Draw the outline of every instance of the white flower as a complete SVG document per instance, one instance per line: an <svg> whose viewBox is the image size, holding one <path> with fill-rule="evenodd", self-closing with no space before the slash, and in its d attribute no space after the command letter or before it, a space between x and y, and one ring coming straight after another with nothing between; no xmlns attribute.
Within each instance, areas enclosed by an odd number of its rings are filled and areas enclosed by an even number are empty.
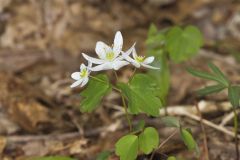
<svg viewBox="0 0 240 160"><path fill-rule="evenodd" d="M154 56L147 57L147 58L144 56L139 56L137 55L135 47L134 46L132 47L127 51L126 52L122 52L122 55L124 58L125 59L133 65L138 68L140 68L142 66L146 68L155 69L161 69L159 68L148 65L154 61ZM132 52L133 58L129 56Z"/></svg>
<svg viewBox="0 0 240 160"><path fill-rule="evenodd" d="M117 70L124 66L129 64L129 62L125 61L123 57L120 54L122 50L123 40L122 35L120 31L117 31L115 35L113 47L111 47L107 45L103 42L99 41L96 43L96 47L95 50L99 58L99 59L91 57L83 53L82 54L85 59L95 64L99 64L96 66L91 68L92 71L98 71L112 69Z"/></svg>
<svg viewBox="0 0 240 160"><path fill-rule="evenodd" d="M79 85L81 85L81 87L82 87L87 84L87 83L89 80L90 69L92 65L92 63L90 62L88 62L88 66L86 66L83 64L80 65L80 72L75 72L71 74L71 77L75 80L77 81L75 82L70 86L71 88L75 87Z"/></svg>

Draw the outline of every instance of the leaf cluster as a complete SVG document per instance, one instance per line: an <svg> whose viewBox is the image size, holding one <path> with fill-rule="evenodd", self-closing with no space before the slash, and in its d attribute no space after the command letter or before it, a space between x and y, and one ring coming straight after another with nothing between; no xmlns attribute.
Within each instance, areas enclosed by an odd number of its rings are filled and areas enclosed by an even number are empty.
<svg viewBox="0 0 240 160"><path fill-rule="evenodd" d="M217 66L212 63L209 63L208 65L211 70L210 74L209 72L200 71L190 68L187 69L188 72L195 76L203 79L210 80L216 82L216 84L209 86L206 87L197 91L197 93L201 96L207 95L210 94L217 93L226 89L228 90L228 98L234 108L239 107L240 105L240 86L231 84L231 83L227 77Z"/></svg>
<svg viewBox="0 0 240 160"><path fill-rule="evenodd" d="M115 146L116 146L116 151L115 151L118 156L120 156L120 160L132 160L136 159L139 152L139 151L144 153L147 154L151 153L152 151L158 147L159 143L159 136L157 130L152 127L146 127L138 136L136 135L128 134L119 139Z"/></svg>
<svg viewBox="0 0 240 160"><path fill-rule="evenodd" d="M169 59L176 63L180 63L189 59L196 55L198 51L203 44L203 38L198 28L193 26L187 26L184 28L178 26L172 27L159 31L156 26L152 24L149 29L148 33L148 37L146 41L147 49L147 54L150 56L154 56L156 60L153 65L160 68L159 70L148 70L148 74L153 77L157 84L160 90L158 94L164 104L166 103L166 96L168 95L170 83L170 74L168 62Z"/></svg>
<svg viewBox="0 0 240 160"><path fill-rule="evenodd" d="M181 137L182 140L189 150L196 150L194 151L198 152L198 146L193 137L190 130L188 129L186 129L182 128L182 127L178 119L174 117L170 116L167 116L162 118L162 122L167 126L169 127L173 127L179 129Z"/></svg>

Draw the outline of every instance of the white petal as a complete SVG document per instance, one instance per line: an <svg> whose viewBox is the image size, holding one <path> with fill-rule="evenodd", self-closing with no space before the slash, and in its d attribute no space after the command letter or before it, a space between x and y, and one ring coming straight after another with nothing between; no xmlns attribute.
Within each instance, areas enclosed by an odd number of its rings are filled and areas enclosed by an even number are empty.
<svg viewBox="0 0 240 160"><path fill-rule="evenodd" d="M122 54L126 53L124 54L129 56L133 51L134 46L135 47L136 41L126 52L122 52Z"/></svg>
<svg viewBox="0 0 240 160"><path fill-rule="evenodd" d="M99 64L103 64L105 61L101 59L97 59L89 56L83 53L82 54L83 56L86 60L92 62L90 63Z"/></svg>
<svg viewBox="0 0 240 160"><path fill-rule="evenodd" d="M82 79L79 80L73 83L70 87L72 88L77 86L81 84L82 83Z"/></svg>
<svg viewBox="0 0 240 160"><path fill-rule="evenodd" d="M135 63L135 60L131 58L131 57L124 53L122 53L123 58L129 62L131 63Z"/></svg>
<svg viewBox="0 0 240 160"><path fill-rule="evenodd" d="M92 62L88 61L88 65L87 68L91 68L92 66Z"/></svg>
<svg viewBox="0 0 240 160"><path fill-rule="evenodd" d="M146 68L153 69L159 69L161 68L151 66L146 64L141 63L142 66Z"/></svg>
<svg viewBox="0 0 240 160"><path fill-rule="evenodd" d="M86 69L86 68L85 64L81 64L80 66L80 70Z"/></svg>
<svg viewBox="0 0 240 160"><path fill-rule="evenodd" d="M132 51L133 57L135 60L137 57L137 55L135 47L134 47Z"/></svg>
<svg viewBox="0 0 240 160"><path fill-rule="evenodd" d="M91 71L97 71L108 70L113 68L111 64L111 62L106 62L108 63L101 64L92 68L91 67Z"/></svg>
<svg viewBox="0 0 240 160"><path fill-rule="evenodd" d="M124 60L124 57L122 56L118 56L118 57L114 59L114 61L117 60Z"/></svg>
<svg viewBox="0 0 240 160"><path fill-rule="evenodd" d="M140 66L140 63L139 63L135 61L130 64L134 65L136 68L140 68L141 64Z"/></svg>
<svg viewBox="0 0 240 160"><path fill-rule="evenodd" d="M83 79L81 86L82 87L86 85L89 79L88 77L87 77Z"/></svg>
<svg viewBox="0 0 240 160"><path fill-rule="evenodd" d="M112 61L113 69L116 70L117 70L123 67L124 66L128 65L130 63L126 61L114 61L113 63Z"/></svg>
<svg viewBox="0 0 240 160"><path fill-rule="evenodd" d="M80 72L75 72L71 74L71 78L75 80L79 80L81 77L80 76Z"/></svg>
<svg viewBox="0 0 240 160"><path fill-rule="evenodd" d="M111 52L112 52L112 51L111 47L110 47L103 42L99 41L96 43L96 47L95 50L100 59L106 59L106 53Z"/></svg>
<svg viewBox="0 0 240 160"><path fill-rule="evenodd" d="M153 62L154 61L154 57L152 56L147 58L142 62L145 64L149 64Z"/></svg>
<svg viewBox="0 0 240 160"><path fill-rule="evenodd" d="M114 40L113 48L113 52L117 55L114 56L117 57L120 53L122 49L123 43L123 39L122 35L120 31L116 32Z"/></svg>
<svg viewBox="0 0 240 160"><path fill-rule="evenodd" d="M139 68L140 68L140 62L139 64L136 60L132 59L129 55L128 57L125 53L122 53L122 55L124 58L126 60L136 67Z"/></svg>

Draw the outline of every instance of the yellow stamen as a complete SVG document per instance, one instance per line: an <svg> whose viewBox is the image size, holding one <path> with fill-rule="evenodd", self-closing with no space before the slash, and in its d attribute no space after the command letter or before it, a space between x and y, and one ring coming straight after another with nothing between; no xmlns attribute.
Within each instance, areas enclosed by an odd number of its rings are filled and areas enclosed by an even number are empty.
<svg viewBox="0 0 240 160"><path fill-rule="evenodd" d="M136 59L137 62L141 63L145 60L145 56L137 56Z"/></svg>
<svg viewBox="0 0 240 160"><path fill-rule="evenodd" d="M108 52L106 55L106 59L108 60L112 60L114 57L114 53L112 52Z"/></svg>
<svg viewBox="0 0 240 160"><path fill-rule="evenodd" d="M85 68L81 70L80 75L82 78L87 76L88 74L87 69Z"/></svg>

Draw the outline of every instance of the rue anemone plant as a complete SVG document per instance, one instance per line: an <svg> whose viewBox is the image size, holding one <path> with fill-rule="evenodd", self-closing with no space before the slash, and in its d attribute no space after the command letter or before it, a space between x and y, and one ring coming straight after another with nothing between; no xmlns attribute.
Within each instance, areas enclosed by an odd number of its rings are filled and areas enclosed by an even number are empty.
<svg viewBox="0 0 240 160"><path fill-rule="evenodd" d="M143 154L148 155L149 160L153 160L156 152L171 138L178 132L188 149L198 151L197 145L189 129L182 126L177 118L169 116L159 118L169 127L174 127L175 129L169 137L160 143L158 130L152 126L146 126L140 120L138 127L133 126L132 120L136 114L145 114L152 117L159 117L160 111L165 104L165 98L167 94L169 86L169 71L167 58L169 57L174 61L179 62L187 59L196 53L202 44L200 32L194 27L190 26L183 29L179 27L173 27L167 30L161 31L157 31L156 27L152 26L149 31L149 36L147 40L148 52L147 56L138 55L135 47L135 43L127 50L123 52L123 38L120 31L116 32L113 44L110 46L101 41L97 42L95 50L98 58L89 56L88 54L82 53L87 62L87 65L81 63L79 71L72 73L71 77L76 81L71 86L71 88L79 86L84 88L81 93L82 98L79 109L83 112L92 112L98 107L104 97L112 91L119 93L125 115L129 128L128 134L122 136L115 144L115 154L122 160L136 160L138 156ZM132 75L126 83L119 81L117 71L130 64L135 68ZM113 153L104 150L96 159L99 160L107 160L108 156ZM34 160L70 160L65 157L44 157L42 158L37 158ZM103 71L111 70L115 76L116 83L111 83L108 76ZM140 67L147 69L148 73L137 73ZM177 159L170 155L167 160L172 160Z"/></svg>

